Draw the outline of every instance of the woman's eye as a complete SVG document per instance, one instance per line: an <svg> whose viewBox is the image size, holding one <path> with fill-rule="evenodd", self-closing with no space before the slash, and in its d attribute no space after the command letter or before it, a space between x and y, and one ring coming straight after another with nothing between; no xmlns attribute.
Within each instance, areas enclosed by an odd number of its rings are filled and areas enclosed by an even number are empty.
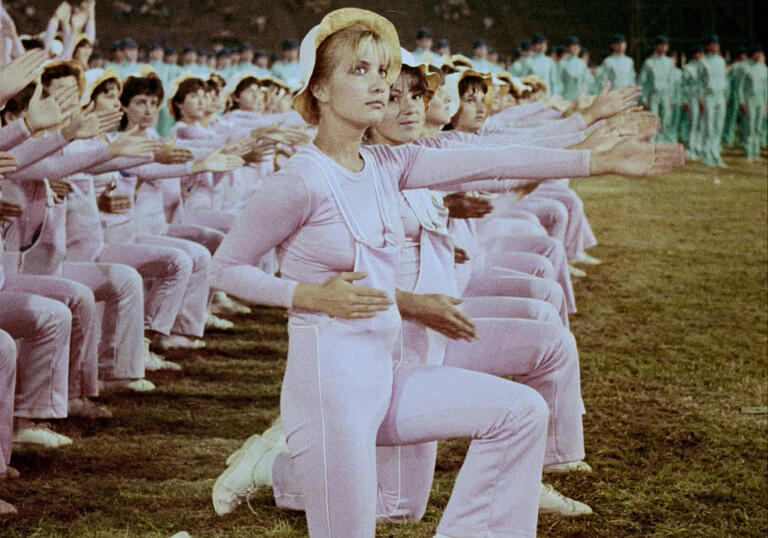
<svg viewBox="0 0 768 538"><path fill-rule="evenodd" d="M366 73L366 69L364 65L357 65L353 70L354 73L357 74L361 74L361 75Z"/></svg>
<svg viewBox="0 0 768 538"><path fill-rule="evenodd" d="M386 68L383 68L379 69L379 74L382 78L386 78L388 74L388 70Z"/></svg>
<svg viewBox="0 0 768 538"><path fill-rule="evenodd" d="M389 101L392 102L398 102L400 96L398 95L391 94L390 97Z"/></svg>

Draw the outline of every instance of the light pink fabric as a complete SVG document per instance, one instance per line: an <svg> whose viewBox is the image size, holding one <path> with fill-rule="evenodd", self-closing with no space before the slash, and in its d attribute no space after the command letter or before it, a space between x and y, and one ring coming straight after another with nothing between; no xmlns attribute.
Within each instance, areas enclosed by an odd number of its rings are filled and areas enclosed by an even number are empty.
<svg viewBox="0 0 768 538"><path fill-rule="evenodd" d="M373 444L407 444L467 435L474 438L438 531L451 536L535 536L539 485L543 446L541 420L547 413L536 391L498 378L456 369L397 363L393 373L390 356L400 323L387 312L369 320L331 320L325 315L291 310L289 355L280 409L296 474L280 468L279 458L273 471L278 496L282 472L301 478L310 534L373 537L376 511L376 476ZM213 284L224 291L253 302L290 306L296 282L324 282L340 271L365 270L369 276L360 283L394 293L395 258L381 258L388 247L387 229L402 237L397 209L397 188L420 188L435 183L494 177L520 177L539 172L530 160L516 168L501 153L490 150L433 150L406 148L361 148L366 167L359 174L347 171L315 149L303 150L253 198L214 257ZM268 275L253 266L268 250L277 245L283 279ZM339 182L345 197L355 203L338 205L326 182ZM547 155L564 165L563 156ZM264 230L256 237L250 231Z"/></svg>
<svg viewBox="0 0 768 538"><path fill-rule="evenodd" d="M13 339L6 331L0 330L0 474L4 473L10 460L13 427L14 407L14 400L16 381L16 366L17 350Z"/></svg>
<svg viewBox="0 0 768 538"><path fill-rule="evenodd" d="M14 291L14 285L7 285L0 293L0 327L18 341L17 378L14 405L14 415L19 417L44 419L65 417L67 413L68 387L68 370L70 351L70 334L72 315L69 309L62 303L42 296Z"/></svg>
<svg viewBox="0 0 768 538"><path fill-rule="evenodd" d="M143 288L141 276L135 269L126 265L116 264L80 262L66 262L63 267L63 277L80 283L92 290L97 306L97 315L95 326L99 334L98 355L98 376L101 380L124 379L138 379L144 377L143 314Z"/></svg>
<svg viewBox="0 0 768 538"><path fill-rule="evenodd" d="M566 179L564 184L560 181L552 182L543 182L532 194L537 197L553 198L561 202L566 208L569 214L568 223L565 234L565 246L568 259L576 258L587 249L596 245L597 241L585 214L583 202L578 194L568 187L568 180Z"/></svg>
<svg viewBox="0 0 768 538"><path fill-rule="evenodd" d="M71 338L68 383L69 399L77 398L94 397L98 395L98 336L95 324L96 310L93 292L83 284L61 278L38 275L15 274L17 275L7 275L5 290L40 295L63 303L71 311Z"/></svg>

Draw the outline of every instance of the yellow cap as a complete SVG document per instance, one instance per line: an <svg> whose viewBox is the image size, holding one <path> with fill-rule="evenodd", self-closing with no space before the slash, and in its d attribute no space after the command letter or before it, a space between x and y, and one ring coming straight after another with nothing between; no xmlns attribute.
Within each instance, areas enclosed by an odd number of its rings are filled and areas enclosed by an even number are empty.
<svg viewBox="0 0 768 538"><path fill-rule="evenodd" d="M400 45L398 36L395 28L389 20L371 11L357 8L342 8L328 13L317 26L313 27L307 34L302 41L300 49L300 65L302 69L303 84L293 99L293 107L302 117L306 121L311 124L317 124L316 115L311 106L311 96L309 90L309 84L316 62L316 51L326 38L346 28L357 26L366 28L378 35L390 48L393 65L389 72L388 80L390 84L395 80L399 72L401 61Z"/></svg>

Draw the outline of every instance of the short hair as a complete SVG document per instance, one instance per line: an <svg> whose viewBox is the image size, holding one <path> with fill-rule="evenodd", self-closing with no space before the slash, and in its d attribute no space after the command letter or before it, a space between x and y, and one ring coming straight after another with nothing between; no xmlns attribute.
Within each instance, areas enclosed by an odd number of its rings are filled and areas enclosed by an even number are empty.
<svg viewBox="0 0 768 538"><path fill-rule="evenodd" d="M202 80L198 78L189 78L180 83L175 94L171 99L171 111L174 118L178 121L181 119L181 115L180 106L189 94L195 93L201 90L206 91L207 89L206 83Z"/></svg>

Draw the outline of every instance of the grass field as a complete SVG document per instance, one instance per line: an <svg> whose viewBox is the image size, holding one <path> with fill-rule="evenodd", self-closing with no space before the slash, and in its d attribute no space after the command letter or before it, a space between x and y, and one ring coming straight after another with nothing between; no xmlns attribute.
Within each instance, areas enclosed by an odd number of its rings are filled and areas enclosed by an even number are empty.
<svg viewBox="0 0 768 538"><path fill-rule="evenodd" d="M713 171L692 162L675 174L652 180L603 179L575 181L600 244L592 253L605 261L576 283L579 313L572 317L572 327L580 346L588 462L595 468L594 474L556 478L551 482L563 492L589 503L598 514L584 519L539 518L540 537L682 536L687 537L764 537L768 531L766 473L768 454L766 414L746 414L742 407L766 405L766 166L729 158L730 168ZM214 516L209 492L227 457L249 434L263 430L277 414L286 343L283 311L263 308L237 319L234 332L210 334L205 352L167 354L184 365L184 372L150 375L160 389L147 395L109 394L100 399L114 411L116 418L102 423L71 419L55 426L75 439L75 444L56 451L18 450L11 463L23 473L20 481L0 483L0 497L18 505L20 515L0 522L0 537L55 536L83 537L166 536L185 529L194 537L306 537L303 515L279 512L266 488L250 500L255 515L245 506L225 519ZM379 537L431 537L468 444L463 441L441 443L437 474L429 509L423 522L379 527Z"/></svg>

